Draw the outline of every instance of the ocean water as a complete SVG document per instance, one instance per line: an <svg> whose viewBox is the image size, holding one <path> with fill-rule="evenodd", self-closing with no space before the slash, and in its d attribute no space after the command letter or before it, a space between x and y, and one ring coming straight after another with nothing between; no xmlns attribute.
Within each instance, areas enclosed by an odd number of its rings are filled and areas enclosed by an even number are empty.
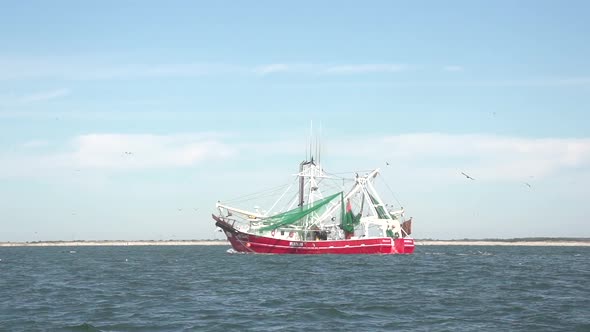
<svg viewBox="0 0 590 332"><path fill-rule="evenodd" d="M590 247L418 246L414 255L368 256L359 255L285 256L229 254L227 246L131 246L127 247L88 247L0 248L0 331L303 331L590 331Z"/></svg>

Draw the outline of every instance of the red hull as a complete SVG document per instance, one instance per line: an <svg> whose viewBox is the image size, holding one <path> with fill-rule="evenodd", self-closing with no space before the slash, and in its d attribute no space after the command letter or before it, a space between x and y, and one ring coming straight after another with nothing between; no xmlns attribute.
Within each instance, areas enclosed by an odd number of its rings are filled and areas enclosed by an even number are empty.
<svg viewBox="0 0 590 332"><path fill-rule="evenodd" d="M251 234L242 232L236 229L231 225L214 215L213 216L217 226L221 228L225 233L234 250L238 252L253 253L280 254L411 254L414 250L414 240L410 238L402 238L394 239L386 237L375 238L337 240L301 241L292 241L261 236Z"/></svg>

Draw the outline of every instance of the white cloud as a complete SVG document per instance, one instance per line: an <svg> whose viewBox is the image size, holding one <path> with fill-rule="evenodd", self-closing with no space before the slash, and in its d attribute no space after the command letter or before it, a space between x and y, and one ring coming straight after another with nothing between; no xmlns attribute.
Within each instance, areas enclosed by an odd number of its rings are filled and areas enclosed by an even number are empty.
<svg viewBox="0 0 590 332"><path fill-rule="evenodd" d="M270 64L266 65L262 65L254 68L254 72L261 75L267 75L267 74L283 72L293 71L294 69L293 65L281 64Z"/></svg>
<svg viewBox="0 0 590 332"><path fill-rule="evenodd" d="M523 86L530 87L551 87L574 86L590 86L590 77L555 77L553 78L548 78L526 79L514 80L492 81L488 81L476 82L472 85L493 86L508 86L519 87Z"/></svg>
<svg viewBox="0 0 590 332"><path fill-rule="evenodd" d="M443 67L443 71L452 72L460 72L464 70L465 69L461 66L457 65L448 65Z"/></svg>
<svg viewBox="0 0 590 332"><path fill-rule="evenodd" d="M140 135L118 134L91 134L77 137L73 143L75 150L70 156L76 164L82 167L93 168L122 169L145 168L188 167L212 158L225 158L231 156L234 152L230 147L214 139L204 138L197 135Z"/></svg>
<svg viewBox="0 0 590 332"><path fill-rule="evenodd" d="M65 97L71 94L71 90L64 88L60 88L62 89L57 89L53 90L40 92L24 96L20 98L20 103L30 103L44 101Z"/></svg>
<svg viewBox="0 0 590 332"><path fill-rule="evenodd" d="M364 156L371 159L376 155L389 159L392 163L419 166L425 173L436 174L445 174L469 171L471 175L482 180L512 180L525 179L533 176L538 178L557 174L572 168L590 167L590 138L528 138L485 135L459 135L432 133L417 133L368 139L368 140L344 142L331 148L332 153L342 156L348 153L357 157Z"/></svg>
<svg viewBox="0 0 590 332"><path fill-rule="evenodd" d="M0 155L0 173L3 177L20 176L41 176L52 175L63 171L70 172L77 169L110 171L123 170L168 168L193 166L211 159L229 158L236 153L233 148L219 140L220 135L200 134L177 135L103 134L89 134L76 137L67 142L59 151L26 151L33 147L42 147L47 144L43 141L31 141L23 144L26 150Z"/></svg>
<svg viewBox="0 0 590 332"><path fill-rule="evenodd" d="M452 175L457 179L461 171L465 171L479 181L519 181L533 177L537 179L556 175L578 169L590 170L590 138L530 138L488 135L460 135L433 133L417 133L392 136L350 137L323 142L322 157L325 167L332 171L349 171L348 167L364 167L360 169L384 166L386 160L391 163L390 169L402 170L410 176L427 178L431 180ZM247 162L249 158L263 159L270 156L275 160L293 159L295 164L303 157L305 147L299 140L285 139L277 141L253 141L241 140L231 144L224 135L202 134L171 135L131 134L89 134L73 138L58 151L42 151L46 144L43 140L27 142L23 146L27 148L18 153L0 155L0 174L30 176L35 174L80 168L110 171L144 169L158 169L193 166L211 160L239 157L241 162Z"/></svg>
<svg viewBox="0 0 590 332"><path fill-rule="evenodd" d="M198 77L210 75L227 74L239 74L244 73L248 70L241 66L226 64L204 63L178 63L174 64L134 64L112 65L100 65L94 68L90 68L86 73L82 72L82 74L75 78L80 79L98 80L119 79L157 78L166 77Z"/></svg>
<svg viewBox="0 0 590 332"><path fill-rule="evenodd" d="M47 79L84 80L136 79L143 78L178 77L199 77L209 75L237 74L241 75L246 74L266 75L290 72L304 74L349 74L392 73L407 70L409 66L402 64L344 64L340 65L288 63L274 63L250 66L246 65L211 63L123 63L119 61L106 61L94 58L77 58L73 57L51 58L0 58L0 80Z"/></svg>
<svg viewBox="0 0 590 332"><path fill-rule="evenodd" d="M295 73L301 75L356 75L397 73L422 68L418 65L414 65L390 63L332 64L310 63L275 63L256 65L217 63L131 63L111 58L66 56L60 57L0 57L0 81L45 79L60 80L119 80L176 77L200 77L214 75L275 75L287 73ZM502 80L480 80L456 82L448 81L435 82L428 80L398 84L402 86L485 86L532 87L549 87L590 86L590 77L583 76L575 77L510 78ZM67 89L58 89L28 96L19 99L14 94L0 95L0 104L14 104L15 100L31 102L68 96L71 92ZM460 65L444 65L441 70L449 72L460 72L466 69Z"/></svg>
<svg viewBox="0 0 590 332"><path fill-rule="evenodd" d="M367 169L375 167L385 167L385 160L391 163L390 169L400 169L409 176L437 181L441 177L463 180L459 172L464 171L481 181L521 181L533 177L537 179L554 176L576 169L585 169L590 171L590 138L536 138L475 134L414 133L391 136L349 136L322 142L322 160L329 171L350 171L349 167L363 167L358 169ZM255 150L257 159L272 156L279 160L291 158L296 162L304 155L306 147L300 140L285 138L277 141L259 142L242 142L234 146L235 150L250 154Z"/></svg>
<svg viewBox="0 0 590 332"><path fill-rule="evenodd" d="M197 77L215 74L234 73L245 73L249 69L242 66L229 64L207 63L127 63L119 61L107 61L95 58L58 57L48 58L0 58L0 80L54 79L73 80L99 80L173 77Z"/></svg>
<svg viewBox="0 0 590 332"><path fill-rule="evenodd" d="M61 89L56 89L26 94L17 94L13 92L6 94L0 95L0 106L3 106L3 109L0 109L0 115L6 115L9 113L6 109L6 107L10 107L21 106L26 104L30 104L62 98L66 97L71 94L71 90L66 88L59 88ZM20 112L16 112L15 115L21 114Z"/></svg>
<svg viewBox="0 0 590 332"><path fill-rule="evenodd" d="M355 65L346 65L328 66L322 70L328 74L356 74L379 73L392 73L404 71L409 69L410 67L406 65L402 64L357 64Z"/></svg>
<svg viewBox="0 0 590 332"><path fill-rule="evenodd" d="M590 170L590 138L532 138L476 134L468 135L433 133L416 133L391 136L352 136L322 142L322 157L325 167L332 171L351 171L350 167L357 169L383 168L387 160L391 165L388 169L394 169L408 176L425 180L449 182L443 179L462 179L459 172L464 171L481 181L521 181L533 177L537 179L554 176L578 169ZM239 151L258 151L257 155L288 156L299 157L303 155L305 148L301 142L289 140L276 142L240 143Z"/></svg>
<svg viewBox="0 0 590 332"><path fill-rule="evenodd" d="M280 73L322 74L325 75L354 75L378 73L394 73L408 70L412 67L402 64L347 64L337 65L315 64L271 64L254 67L254 72L260 75L264 75Z"/></svg>

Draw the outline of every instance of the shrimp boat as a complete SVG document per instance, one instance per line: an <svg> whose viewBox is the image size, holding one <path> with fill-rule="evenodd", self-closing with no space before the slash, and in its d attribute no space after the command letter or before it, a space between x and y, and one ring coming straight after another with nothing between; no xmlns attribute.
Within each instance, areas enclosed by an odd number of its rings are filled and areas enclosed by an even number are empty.
<svg viewBox="0 0 590 332"><path fill-rule="evenodd" d="M326 173L319 163L310 156L309 160L301 162L294 180L266 212L257 207L252 211L242 208L234 207L220 201L215 204L219 214L212 215L218 230L225 233L235 252L246 253L285 254L411 254L414 250L414 241L411 237L412 218L405 219L403 208L384 203L376 189L374 182L380 173L379 168L360 175L354 173L349 179ZM281 201L286 206L281 210L276 209ZM294 189L294 195L288 193ZM274 190L278 195L280 191Z"/></svg>

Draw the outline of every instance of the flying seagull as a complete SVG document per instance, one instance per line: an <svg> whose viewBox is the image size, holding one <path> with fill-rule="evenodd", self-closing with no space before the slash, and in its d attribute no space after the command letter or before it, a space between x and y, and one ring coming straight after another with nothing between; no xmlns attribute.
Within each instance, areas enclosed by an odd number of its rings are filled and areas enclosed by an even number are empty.
<svg viewBox="0 0 590 332"><path fill-rule="evenodd" d="M524 184L530 188L532 188L530 184L526 182Z"/></svg>
<svg viewBox="0 0 590 332"><path fill-rule="evenodd" d="M386 166L389 166L390 165L389 162L386 162Z"/></svg>
<svg viewBox="0 0 590 332"><path fill-rule="evenodd" d="M467 178L472 180L476 180L475 179L463 172L460 173L465 176Z"/></svg>

